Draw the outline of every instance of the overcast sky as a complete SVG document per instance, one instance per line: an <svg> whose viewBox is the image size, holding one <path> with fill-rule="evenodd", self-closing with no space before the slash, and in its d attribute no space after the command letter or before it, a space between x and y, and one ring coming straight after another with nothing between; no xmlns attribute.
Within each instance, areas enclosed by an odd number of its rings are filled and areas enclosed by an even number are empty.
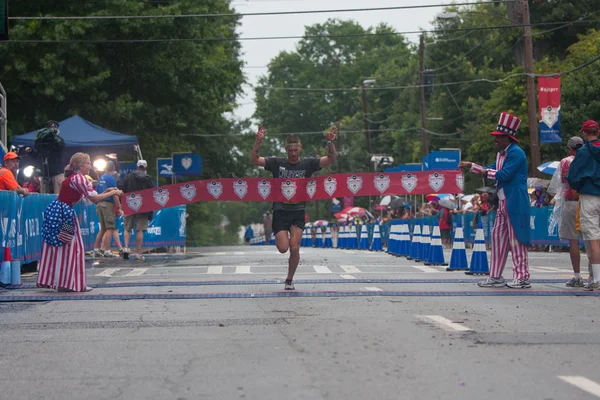
<svg viewBox="0 0 600 400"><path fill-rule="evenodd" d="M288 36L303 36L306 26L325 22L328 18L353 19L366 28L384 22L392 26L398 31L413 31L421 29L431 29L431 22L437 13L442 11L441 7L384 11L366 11L362 12L269 16L247 16L242 18L242 24L239 29L240 37ZM346 9L376 7L386 7L437 4L450 4L450 0L277 0L234 0L233 5L238 13L247 13L305 10ZM262 68L281 51L293 51L298 40L287 39L283 40L242 41L242 58L247 66L244 70L248 83L254 85L259 77L267 73L267 68ZM239 99L240 106L233 114L239 118L251 117L255 109L253 88L245 87L246 95ZM407 35L408 40L418 43L418 34Z"/></svg>

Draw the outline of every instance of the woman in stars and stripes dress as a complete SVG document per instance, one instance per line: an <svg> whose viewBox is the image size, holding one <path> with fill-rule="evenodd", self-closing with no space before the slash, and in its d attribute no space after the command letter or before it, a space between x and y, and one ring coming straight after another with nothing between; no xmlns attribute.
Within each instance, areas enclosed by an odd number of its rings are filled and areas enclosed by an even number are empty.
<svg viewBox="0 0 600 400"><path fill-rule="evenodd" d="M69 164L65 169L65 178L63 182L57 199L48 205L44 213L43 227L42 232L43 242L42 253L37 281L37 287L52 288L62 292L83 292L92 290L86 285L85 266L85 251L79 223L72 207L82 199L87 199L93 203L97 203L114 195L122 196L123 192L115 188L107 190L99 195L95 192L90 182L84 175L88 174L91 168L91 161L89 155L82 153L77 153L72 156Z"/></svg>

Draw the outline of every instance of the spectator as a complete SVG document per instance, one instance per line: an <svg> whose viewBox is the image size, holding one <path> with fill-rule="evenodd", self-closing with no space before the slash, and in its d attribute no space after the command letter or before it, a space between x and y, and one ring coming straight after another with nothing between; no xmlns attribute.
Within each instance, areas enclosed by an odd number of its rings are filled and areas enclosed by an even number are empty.
<svg viewBox="0 0 600 400"><path fill-rule="evenodd" d="M3 159L3 165L0 169L0 190L14 191L15 192L22 195L24 197L28 195L29 191L18 184L16 180L16 173L19 167L20 157L16 153L12 152L8 152Z"/></svg>
<svg viewBox="0 0 600 400"><path fill-rule="evenodd" d="M254 232L252 227L251 225L247 225L249 226L247 227L244 235L244 239L245 245L249 245L251 240L254 236Z"/></svg>
<svg viewBox="0 0 600 400"><path fill-rule="evenodd" d="M583 239L588 242L589 256L592 266L593 281L585 285L583 289L589 291L600 290L600 142L599 138L600 128L597 122L590 120L583 123L581 131L584 135L585 144L577 152L572 162L567 176L567 180L571 188L580 194L580 223Z"/></svg>
<svg viewBox="0 0 600 400"><path fill-rule="evenodd" d="M569 156L562 159L559 166L560 179L562 184L562 191L556 195L554 201L557 208L560 208L559 229L559 238L569 241L569 252L574 275L566 284L567 287L583 287L584 283L580 273L580 263L579 234L576 228L576 223L577 203L579 200L579 195L571 189L567 180L569 169L577 150L583 146L583 139L577 136L568 139ZM558 198L558 204L555 203Z"/></svg>
<svg viewBox="0 0 600 400"><path fill-rule="evenodd" d="M100 257L118 257L110 251L110 243L116 232L117 233L116 240L120 253L124 253L120 241L116 227L116 218L122 214L121 204L118 196L112 196L98 203L96 209L101 228L97 235L94 245L93 255ZM113 162L108 162L106 170L104 174L99 179L96 191L100 194L117 187L117 182L113 174L115 169ZM114 211L117 206L117 212Z"/></svg>
<svg viewBox="0 0 600 400"><path fill-rule="evenodd" d="M149 218L151 219L152 212L149 213L142 213L130 215L125 217L124 226L124 237L125 247L123 253L124 259L128 259L130 251L129 245L131 232L134 228L135 221L136 239L136 252L134 255L134 259L143 261L145 258L142 254L143 233L147 230ZM138 160L136 170L127 174L123 182L123 191L127 193L135 192L155 187L151 177L146 173L147 163L145 160Z"/></svg>
<svg viewBox="0 0 600 400"><path fill-rule="evenodd" d="M545 194L543 189L541 186L537 186L534 191L533 193L535 197L535 201L533 205L533 207L540 208L544 206L545 204L546 198L546 194Z"/></svg>
<svg viewBox="0 0 600 400"><path fill-rule="evenodd" d="M271 211L267 211L264 215L263 217L264 233L266 243L269 244L272 234L272 216Z"/></svg>

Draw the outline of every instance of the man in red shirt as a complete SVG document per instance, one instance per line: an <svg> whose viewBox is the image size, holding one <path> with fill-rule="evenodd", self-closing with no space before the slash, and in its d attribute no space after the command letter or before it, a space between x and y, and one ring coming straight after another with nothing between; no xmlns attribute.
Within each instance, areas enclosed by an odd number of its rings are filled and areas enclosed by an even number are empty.
<svg viewBox="0 0 600 400"><path fill-rule="evenodd" d="M28 190L21 187L16 180L16 173L19 167L20 157L16 153L12 152L8 152L4 157L3 162L3 166L0 170L0 190L14 191L24 197L30 192Z"/></svg>

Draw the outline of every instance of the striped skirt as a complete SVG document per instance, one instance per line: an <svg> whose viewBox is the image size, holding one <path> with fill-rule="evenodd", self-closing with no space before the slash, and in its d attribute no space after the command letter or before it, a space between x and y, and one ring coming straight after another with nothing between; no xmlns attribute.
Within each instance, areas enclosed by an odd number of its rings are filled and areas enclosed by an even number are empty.
<svg viewBox="0 0 600 400"><path fill-rule="evenodd" d="M85 262L85 250L78 220L75 215L73 240L69 243L62 246L54 246L48 245L45 241L43 242L42 253L37 281L37 286L47 288L63 288L72 290L78 292L84 291L86 287Z"/></svg>

